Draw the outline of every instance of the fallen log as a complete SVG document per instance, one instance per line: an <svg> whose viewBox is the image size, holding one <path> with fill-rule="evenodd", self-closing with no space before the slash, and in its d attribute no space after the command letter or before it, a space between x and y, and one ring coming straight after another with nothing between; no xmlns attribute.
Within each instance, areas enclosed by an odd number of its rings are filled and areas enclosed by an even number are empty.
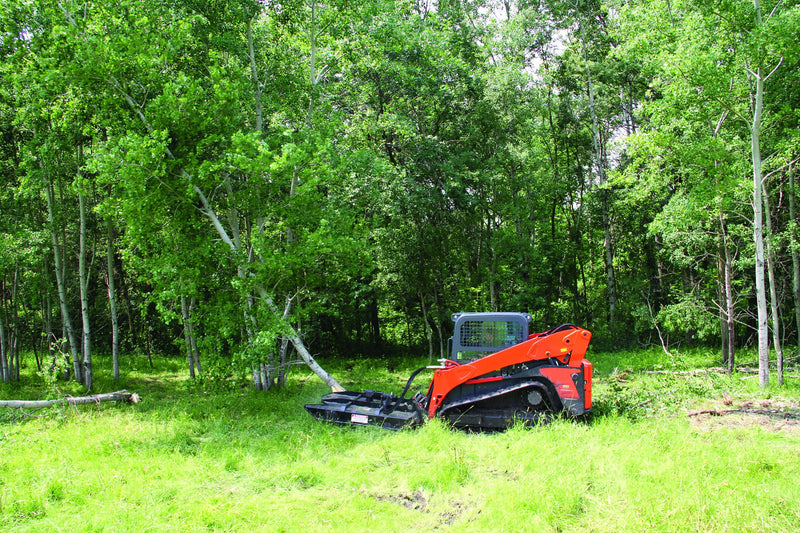
<svg viewBox="0 0 800 533"><path fill-rule="evenodd" d="M12 409L38 409L60 405L73 405L97 403L111 401L119 401L136 404L141 400L137 393L130 393L123 390L114 392L81 397L70 397L48 400L0 400L0 407Z"/></svg>

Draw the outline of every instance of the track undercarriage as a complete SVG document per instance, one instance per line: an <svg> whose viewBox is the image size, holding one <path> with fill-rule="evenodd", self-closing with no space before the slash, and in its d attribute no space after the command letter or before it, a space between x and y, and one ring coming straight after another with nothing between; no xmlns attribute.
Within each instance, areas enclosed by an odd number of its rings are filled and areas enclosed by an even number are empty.
<svg viewBox="0 0 800 533"><path fill-rule="evenodd" d="M548 420L558 412L541 383L532 383L526 379L516 383L499 388L484 388L460 395L460 399L447 401L437 415L446 419L455 427L489 429L505 429L516 423L534 424Z"/></svg>

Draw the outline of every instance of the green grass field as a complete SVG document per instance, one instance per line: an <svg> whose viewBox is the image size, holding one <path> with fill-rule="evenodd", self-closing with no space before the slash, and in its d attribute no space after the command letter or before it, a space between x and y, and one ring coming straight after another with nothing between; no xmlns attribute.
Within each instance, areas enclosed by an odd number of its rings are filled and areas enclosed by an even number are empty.
<svg viewBox="0 0 800 533"><path fill-rule="evenodd" d="M750 374L733 376L682 371L714 365L713 354L689 354L680 367L657 351L595 355L595 415L587 421L558 420L542 427L516 427L503 433L469 434L434 421L417 430L397 432L316 423L302 408L326 392L325 387L302 367L295 370L287 390L261 393L240 386L228 391L188 384L179 361L158 359L155 371L139 360L140 371L129 370L118 385L98 376L98 393L126 388L142 395L137 405L104 404L38 411L38 419L0 412L0 529L7 531L335 531L339 532L484 531L793 531L800 522L800 376L789 373L786 387L760 391ZM424 360L389 364L385 361L336 362L326 365L349 389L373 388L399 392L409 372ZM37 376L25 376L22 386L6 385L0 391L2 399L38 399L55 395ZM642 371L662 368L682 373L648 374ZM718 417L697 411L738 410ZM60 382L61 393L82 393Z"/></svg>

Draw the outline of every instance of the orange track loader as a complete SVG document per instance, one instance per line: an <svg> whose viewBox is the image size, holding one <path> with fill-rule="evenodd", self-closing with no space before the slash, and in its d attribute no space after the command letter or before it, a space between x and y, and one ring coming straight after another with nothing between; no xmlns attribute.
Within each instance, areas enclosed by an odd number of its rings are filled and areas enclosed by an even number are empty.
<svg viewBox="0 0 800 533"><path fill-rule="evenodd" d="M584 358L592 335L589 331L570 324L562 325L542 333L527 334L530 315L523 313L457 313L452 316L455 323L454 334L450 341L451 359L441 360L439 366L420 368L413 372L400 396L371 390L334 392L323 396L320 403L304 406L318 420L355 425L376 425L390 429L419 426L427 419L442 417L455 426L481 430L504 429L518 421L529 423L547 419L560 412L573 416L585 415L591 408L592 364ZM405 398L415 377L425 370L433 370L433 377L426 393L419 392L412 398Z"/></svg>

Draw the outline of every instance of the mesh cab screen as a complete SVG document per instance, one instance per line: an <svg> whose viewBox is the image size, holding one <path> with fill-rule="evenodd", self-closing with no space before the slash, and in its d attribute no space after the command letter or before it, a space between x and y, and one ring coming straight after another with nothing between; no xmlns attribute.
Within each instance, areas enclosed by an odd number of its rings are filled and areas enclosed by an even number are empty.
<svg viewBox="0 0 800 533"><path fill-rule="evenodd" d="M526 341L528 337L528 325L531 319L530 315L526 313L510 312L492 312L486 313L478 312L476 313L456 313L451 316L455 323L454 334L450 339L451 347L451 358L455 360L474 360Z"/></svg>
<svg viewBox="0 0 800 533"><path fill-rule="evenodd" d="M522 324L518 322L467 320L461 324L460 334L458 341L461 347L467 349L473 348L477 351L494 351L522 342L524 334Z"/></svg>

